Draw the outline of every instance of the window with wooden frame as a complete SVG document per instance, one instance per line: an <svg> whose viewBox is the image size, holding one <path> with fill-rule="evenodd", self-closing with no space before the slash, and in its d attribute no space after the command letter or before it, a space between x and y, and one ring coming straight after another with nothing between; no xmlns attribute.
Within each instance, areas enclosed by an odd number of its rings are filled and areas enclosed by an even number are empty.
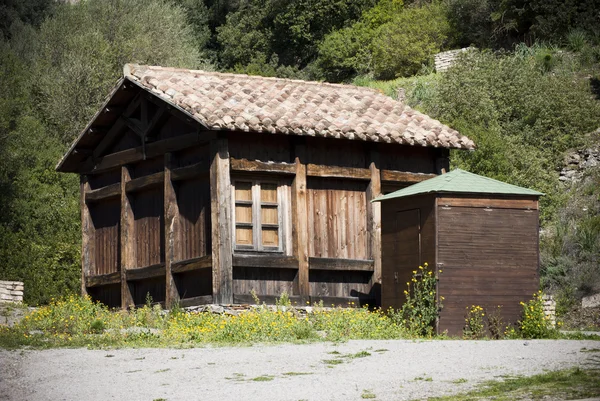
<svg viewBox="0 0 600 401"><path fill-rule="evenodd" d="M242 179L233 181L233 197L235 214L234 245L234 250L240 250L270 252L283 252L283 245L282 236L284 224L283 220L281 187L278 183L260 180L247 180Z"/></svg>

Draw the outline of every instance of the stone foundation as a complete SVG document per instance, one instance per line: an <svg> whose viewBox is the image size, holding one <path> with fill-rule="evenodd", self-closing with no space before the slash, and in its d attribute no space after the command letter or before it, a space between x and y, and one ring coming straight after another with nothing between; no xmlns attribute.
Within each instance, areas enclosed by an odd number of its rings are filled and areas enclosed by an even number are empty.
<svg viewBox="0 0 600 401"><path fill-rule="evenodd" d="M24 284L23 282L9 281L0 281L0 303L6 303L10 302L15 303L23 303Z"/></svg>

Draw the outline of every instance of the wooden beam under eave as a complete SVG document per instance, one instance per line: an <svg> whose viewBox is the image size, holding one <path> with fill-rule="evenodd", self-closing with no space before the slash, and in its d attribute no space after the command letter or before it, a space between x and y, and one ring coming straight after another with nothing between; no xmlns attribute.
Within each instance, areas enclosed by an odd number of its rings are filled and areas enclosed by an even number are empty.
<svg viewBox="0 0 600 401"><path fill-rule="evenodd" d="M116 183L109 185L93 190L87 190L85 195L85 199L86 203L95 202L106 199L112 198L116 198L120 197L121 187L120 183Z"/></svg>
<svg viewBox="0 0 600 401"><path fill-rule="evenodd" d="M95 163L90 162L85 166L84 171L99 173L125 164L129 164L144 160L144 150L146 158L151 158L163 155L168 152L173 152L197 145L210 142L215 137L215 133L209 132L198 132L184 135L172 138L161 140L147 144L143 150L142 146L106 155L97 159Z"/></svg>
<svg viewBox="0 0 600 401"><path fill-rule="evenodd" d="M180 238L179 231L179 209L177 201L176 192L171 175L174 163L172 153L166 153L164 160L164 220L165 250L166 297L165 300L165 305L167 309L171 309L179 300L179 294L175 282L172 270L172 264L177 256L177 250L176 248L179 243Z"/></svg>
<svg viewBox="0 0 600 401"><path fill-rule="evenodd" d="M404 183L417 183L438 176L435 174L417 173L396 171L390 170L381 170L381 182Z"/></svg>
<svg viewBox="0 0 600 401"><path fill-rule="evenodd" d="M87 176L81 174L80 179L80 205L81 217L82 239L82 243L81 262L82 266L81 275L81 295L84 296L88 295L86 281L94 269L94 227L89 208L86 202L86 194L89 190L89 185Z"/></svg>
<svg viewBox="0 0 600 401"><path fill-rule="evenodd" d="M134 217L131 203L126 191L126 185L131 179L131 175L127 166L121 166L121 181L120 230L120 262L121 284L121 306L124 310L135 303L127 281L127 269L134 267L136 258L134 244L135 240L134 223Z"/></svg>
<svg viewBox="0 0 600 401"><path fill-rule="evenodd" d="M144 189L163 185L165 174L164 172L156 172L158 173L151 174L133 179L126 183L126 192L135 192L140 191Z"/></svg>
<svg viewBox="0 0 600 401"><path fill-rule="evenodd" d="M294 257L298 260L298 274L299 296L310 296L309 277L308 216L307 195L307 177L306 154L306 146L303 144L295 144L295 176L292 185L292 230L293 252Z"/></svg>
<svg viewBox="0 0 600 401"><path fill-rule="evenodd" d="M231 158L231 171L250 172L270 173L277 174L284 174L291 175L295 174L295 165L290 163L285 163L273 162L273 163L258 161L252 161L245 159L239 159Z"/></svg>
<svg viewBox="0 0 600 401"><path fill-rule="evenodd" d="M232 228L231 224L232 218L231 190L230 175L230 161L228 147L228 141L225 137L211 141L210 148L212 159L210 170L211 225L213 297L215 304L233 304L233 293L232 238Z"/></svg>
<svg viewBox="0 0 600 401"><path fill-rule="evenodd" d="M363 168L345 167L308 164L306 167L306 172L307 176L312 177L337 178L359 180L370 180L371 176L371 173L369 169Z"/></svg>
<svg viewBox="0 0 600 401"><path fill-rule="evenodd" d="M369 257L374 261L373 268L373 284L381 284L382 265L381 254L381 202L370 202L381 195L381 172L379 168L380 159L377 150L371 148L370 155L370 162L369 169L371 174L370 181L367 188L367 215L368 227L370 235L369 248Z"/></svg>

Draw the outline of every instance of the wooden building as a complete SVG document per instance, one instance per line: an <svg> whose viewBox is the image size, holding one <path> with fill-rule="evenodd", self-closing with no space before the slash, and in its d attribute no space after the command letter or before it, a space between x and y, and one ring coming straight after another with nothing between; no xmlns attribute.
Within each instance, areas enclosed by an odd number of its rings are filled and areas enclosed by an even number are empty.
<svg viewBox="0 0 600 401"><path fill-rule="evenodd" d="M292 300L301 303L322 300L328 304L376 302L381 276L380 235L380 204L369 202L380 195L432 177L448 168L448 148L474 149L470 139L432 119L372 89L341 85L137 65L125 65L123 78L57 166L57 171L77 173L81 178L82 252L82 292L113 307L143 303L147 294L164 304L243 303L251 301L252 291L269 303L286 290Z"/></svg>
<svg viewBox="0 0 600 401"><path fill-rule="evenodd" d="M457 169L451 172L386 195L376 200L382 202L382 308L400 307L406 300L403 292L417 267L426 262L442 272L438 277L438 297L445 297L437 332L447 331L451 335L461 335L465 322L466 308L475 305L494 311L500 304L505 324L520 319L521 301L528 301L539 288L539 228L538 199L542 193L512 185Z"/></svg>

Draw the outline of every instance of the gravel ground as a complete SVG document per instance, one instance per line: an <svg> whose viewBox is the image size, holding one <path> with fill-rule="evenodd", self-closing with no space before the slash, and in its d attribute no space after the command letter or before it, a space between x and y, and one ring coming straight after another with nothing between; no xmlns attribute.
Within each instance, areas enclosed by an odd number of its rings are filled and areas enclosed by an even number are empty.
<svg viewBox="0 0 600 401"><path fill-rule="evenodd" d="M592 341L554 340L519 341L352 341L340 344L322 343L302 345L257 345L250 347L214 347L191 349L131 349L109 350L61 349L38 351L0 351L0 400L137 400L150 401L162 398L169 401L182 400L361 400L365 393L375 394L377 400L406 400L462 392L485 380L500 379L506 375L529 375L576 366L600 368L600 354L596 352L581 352L582 348L599 350L600 343ZM343 355L354 354L365 351L371 355L351 358ZM339 360L343 363L331 364L326 360Z"/></svg>

